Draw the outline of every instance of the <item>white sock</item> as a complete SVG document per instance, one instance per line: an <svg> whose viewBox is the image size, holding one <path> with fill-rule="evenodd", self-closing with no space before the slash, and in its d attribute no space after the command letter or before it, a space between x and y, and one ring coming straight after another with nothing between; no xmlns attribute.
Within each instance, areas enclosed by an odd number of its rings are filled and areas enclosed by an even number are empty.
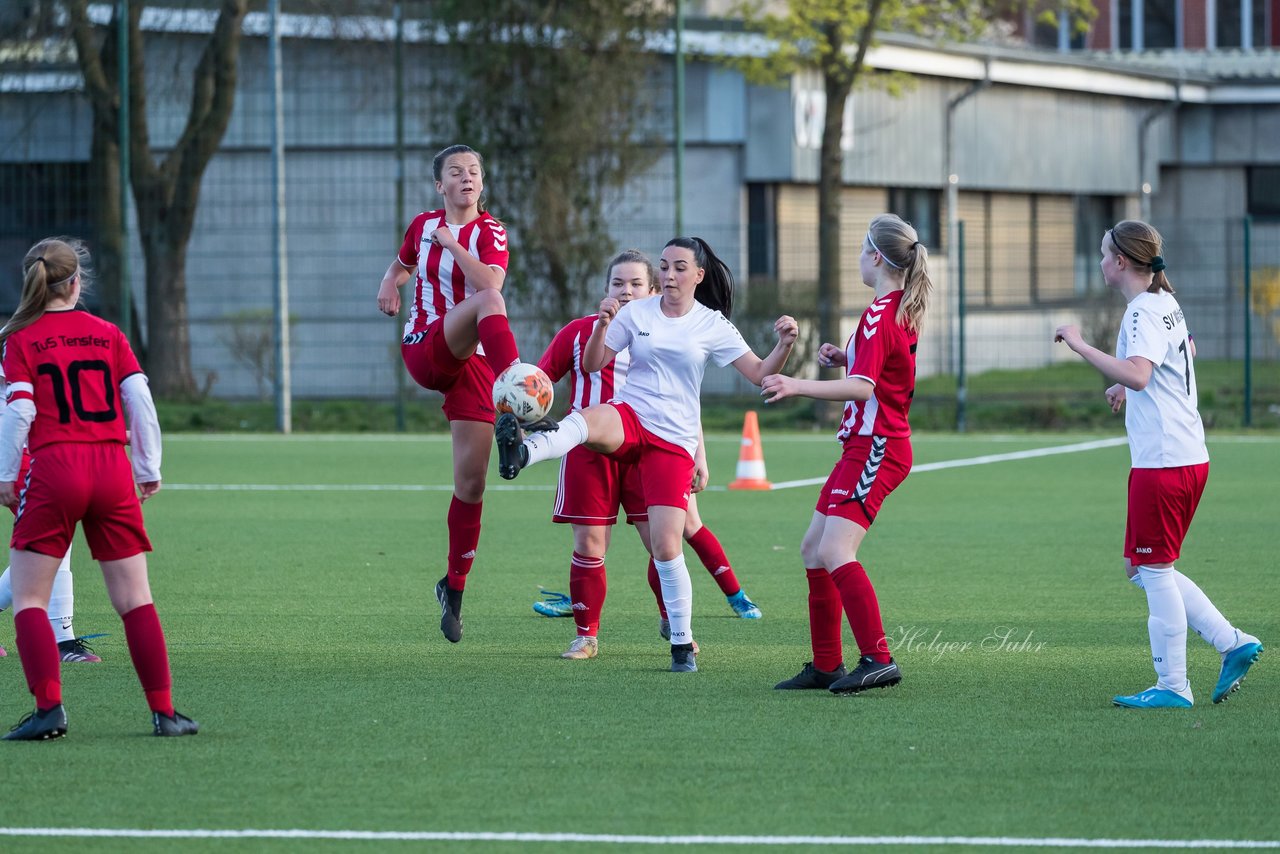
<svg viewBox="0 0 1280 854"><path fill-rule="evenodd" d="M1221 654L1229 651L1238 645L1236 630L1193 581L1174 569L1172 573L1184 603L1188 625L1206 641L1212 645Z"/></svg>
<svg viewBox="0 0 1280 854"><path fill-rule="evenodd" d="M523 443L528 451L528 465L550 459L561 458L574 448L586 442L588 437L587 423L580 413L574 411L559 423L559 429L554 431L532 432L526 434Z"/></svg>
<svg viewBox="0 0 1280 854"><path fill-rule="evenodd" d="M74 612L74 601L72 577L70 569L71 563L71 546L64 556L55 576L48 607L48 615L54 631L56 642L61 642L74 639L75 635L72 623L72 616Z"/></svg>
<svg viewBox="0 0 1280 854"><path fill-rule="evenodd" d="M692 585L683 554L679 554L675 559L668 561L654 560L655 566L659 575L662 594L670 625L670 641L672 645L689 644L693 642L691 627L692 603Z"/></svg>
<svg viewBox="0 0 1280 854"><path fill-rule="evenodd" d="M1187 614L1172 568L1153 568L1141 566L1137 569L1141 575L1149 606L1148 628L1154 666L1158 679L1156 687L1173 691L1190 699L1190 690L1186 668L1186 642Z"/></svg>
<svg viewBox="0 0 1280 854"><path fill-rule="evenodd" d="M12 605L13 599L10 577L11 572L11 568L8 566L0 576L0 611L7 609Z"/></svg>

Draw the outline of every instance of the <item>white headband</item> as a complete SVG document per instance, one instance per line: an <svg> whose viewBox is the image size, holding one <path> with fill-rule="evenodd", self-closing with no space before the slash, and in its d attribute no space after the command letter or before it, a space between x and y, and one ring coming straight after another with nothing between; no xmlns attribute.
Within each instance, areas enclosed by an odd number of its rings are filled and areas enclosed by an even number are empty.
<svg viewBox="0 0 1280 854"><path fill-rule="evenodd" d="M870 243L875 251L880 254L882 258L887 264L895 269L901 270L905 268L893 262L876 244L869 230L867 234L867 239Z"/></svg>

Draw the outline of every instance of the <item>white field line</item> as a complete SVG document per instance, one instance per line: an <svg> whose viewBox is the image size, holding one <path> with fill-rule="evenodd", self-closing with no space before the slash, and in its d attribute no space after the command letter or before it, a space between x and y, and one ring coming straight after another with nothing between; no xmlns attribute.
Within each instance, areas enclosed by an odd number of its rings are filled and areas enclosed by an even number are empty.
<svg viewBox="0 0 1280 854"><path fill-rule="evenodd" d="M967 458L942 461L912 466L911 474L923 472L970 466L1080 452L1117 446L1127 444L1127 437L1113 437L1105 439L1073 444ZM825 484L827 476L822 477L774 483L771 488L775 490Z"/></svg>
<svg viewBox="0 0 1280 854"><path fill-rule="evenodd" d="M895 836L798 836L700 835L678 836L513 832L441 832L350 831L245 829L239 830L195 829L29 828L0 828L0 836L60 838L285 839L315 839L385 841L433 841L620 844L661 846L718 845L767 846L798 845L823 846L911 846L990 847L1203 849L1280 849L1280 841L1258 840L1081 838L1037 837Z"/></svg>

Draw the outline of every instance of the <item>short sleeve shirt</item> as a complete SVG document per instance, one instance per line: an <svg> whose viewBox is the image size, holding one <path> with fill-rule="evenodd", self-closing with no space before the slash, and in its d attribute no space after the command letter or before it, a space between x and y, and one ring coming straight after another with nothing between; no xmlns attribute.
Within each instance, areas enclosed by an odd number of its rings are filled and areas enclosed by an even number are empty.
<svg viewBox="0 0 1280 854"><path fill-rule="evenodd" d="M142 372L129 343L117 326L81 310L47 311L37 322L8 336L4 346L3 367L8 384L7 403L26 398L33 401L37 411L27 440L33 454L46 445L61 442L126 442L126 428L121 404L120 383L125 377Z"/></svg>
<svg viewBox="0 0 1280 854"><path fill-rule="evenodd" d="M904 293L900 289L872 302L864 312L856 329L846 345L847 376L864 379L875 385L872 395L867 401L847 401L837 437L842 442L854 437L871 435L900 438L910 436L908 416L915 389L917 333L897 321L897 313Z"/></svg>
<svg viewBox="0 0 1280 854"><path fill-rule="evenodd" d="M474 294L475 290L454 260L453 254L431 240L432 233L441 226L447 226L464 249L485 264L506 270L509 258L507 234L502 224L487 212L463 225L446 223L444 209L417 214L407 230L397 257L401 265L416 272L414 297L404 331L405 335L421 332L464 299Z"/></svg>
<svg viewBox="0 0 1280 854"><path fill-rule="evenodd" d="M669 317L662 313L662 298L657 297L631 302L624 305L606 331L605 345L615 352L629 351L631 360L625 384L615 398L630 405L645 428L659 437L685 448L692 457L696 451L700 426L700 389L707 361L712 360L721 367L730 364L750 350L738 330L722 313L695 302L693 308L682 317Z"/></svg>
<svg viewBox="0 0 1280 854"><path fill-rule="evenodd" d="M1116 354L1122 360L1137 356L1154 364L1151 379L1142 391L1126 390L1126 424L1133 468L1160 468L1196 465L1209 461L1202 422L1198 412L1198 396L1192 355L1183 311L1170 293L1162 291L1158 293L1143 292L1130 301L1118 336Z"/></svg>
<svg viewBox="0 0 1280 854"><path fill-rule="evenodd" d="M582 364L586 345L595 327L599 315L591 315L571 322L558 332L537 364L554 383L568 375L571 386L570 411L577 411L612 399L625 382L630 359L628 350L618 352L617 357L598 372L586 372Z"/></svg>

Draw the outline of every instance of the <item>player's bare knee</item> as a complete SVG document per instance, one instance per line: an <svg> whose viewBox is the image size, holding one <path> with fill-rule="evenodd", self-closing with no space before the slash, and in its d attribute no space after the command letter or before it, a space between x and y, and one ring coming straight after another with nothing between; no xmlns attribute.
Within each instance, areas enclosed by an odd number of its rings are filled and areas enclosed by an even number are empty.
<svg viewBox="0 0 1280 854"><path fill-rule="evenodd" d="M498 314L505 315L506 311L505 301L500 291L496 289L488 288L477 291L473 298L477 300L480 317Z"/></svg>

